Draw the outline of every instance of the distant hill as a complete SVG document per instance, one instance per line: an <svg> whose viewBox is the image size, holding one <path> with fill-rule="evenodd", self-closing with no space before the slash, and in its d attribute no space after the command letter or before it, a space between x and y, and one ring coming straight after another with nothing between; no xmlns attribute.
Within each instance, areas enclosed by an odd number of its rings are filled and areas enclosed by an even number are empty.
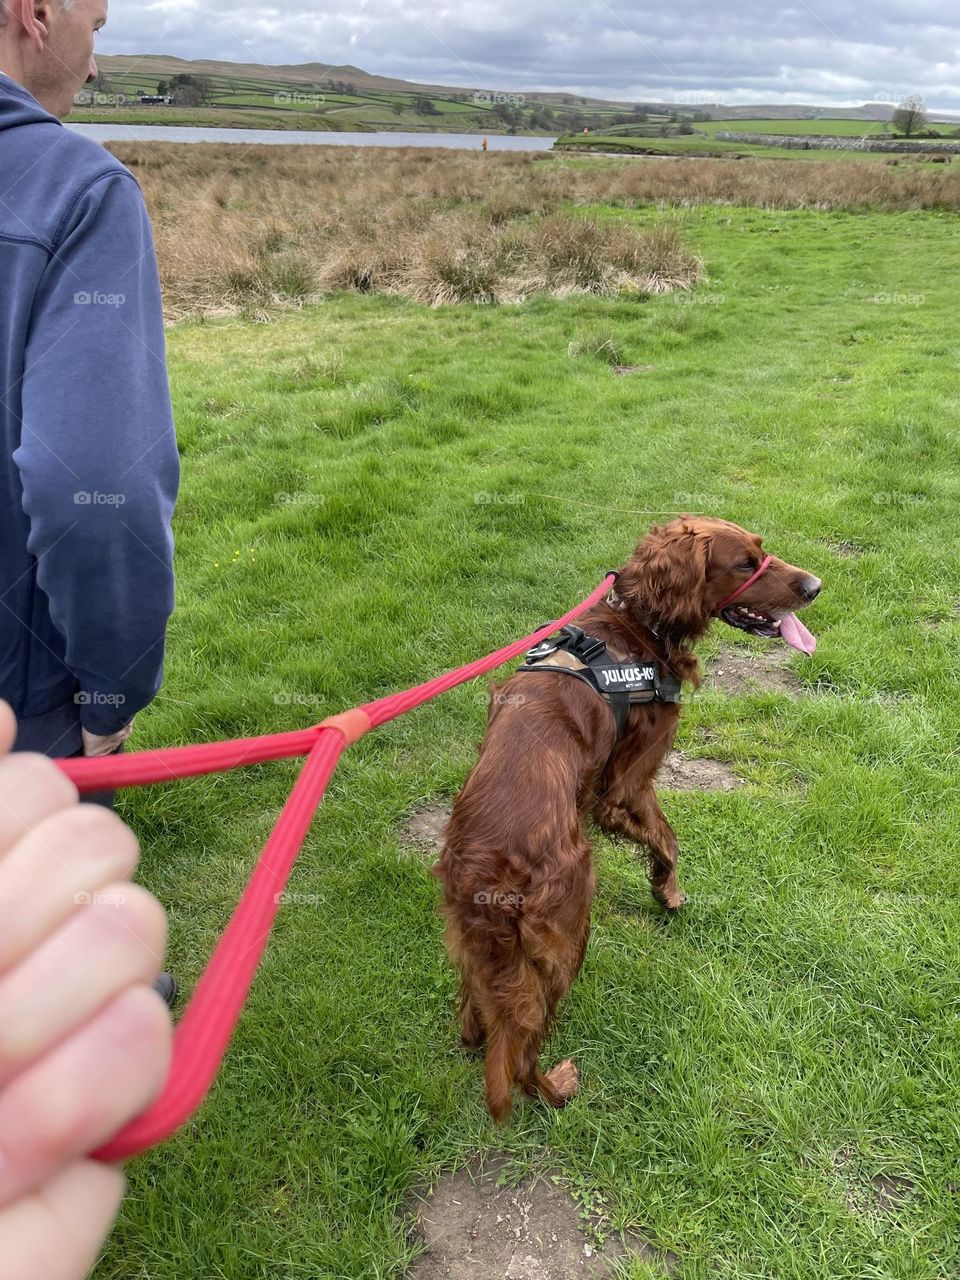
<svg viewBox="0 0 960 1280"><path fill-rule="evenodd" d="M419 83L371 74L351 65L334 65L312 63L275 66L202 60L188 60L162 55L147 54L143 55L98 55L97 61L104 75L147 74L164 80L178 74L299 82L311 87L337 80L363 91L451 96L456 95L515 93L527 101L548 104L574 103L610 110L630 110L632 102L590 98L571 92L539 92L503 90L501 86L471 87Z"/></svg>
<svg viewBox="0 0 960 1280"><path fill-rule="evenodd" d="M277 66L209 60L187 60L166 55L145 54L141 55L99 55L98 62L104 75L133 75L166 79L178 73L255 81L296 83L314 87L336 81L351 85L361 93L427 94L448 97L471 95L475 93L519 95L527 102L553 106L576 106L592 111L627 111L638 105L637 101L602 99L564 91L545 92L503 90L502 86L481 86L469 87L415 82L372 74L352 65L331 65L318 62ZM845 118L884 122L891 120L895 106L885 103L867 103L857 107L820 107L803 104L767 104L731 105L720 103L705 103L684 107L677 103L643 100L641 105L653 111L706 111L715 118L738 120L841 119ZM931 111L930 119L956 123L959 117Z"/></svg>

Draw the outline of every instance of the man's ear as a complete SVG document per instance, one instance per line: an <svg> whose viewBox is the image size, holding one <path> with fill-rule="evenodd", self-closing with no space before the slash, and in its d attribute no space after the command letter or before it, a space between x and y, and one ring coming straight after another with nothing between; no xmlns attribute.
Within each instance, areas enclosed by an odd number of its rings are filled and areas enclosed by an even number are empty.
<svg viewBox="0 0 960 1280"><path fill-rule="evenodd" d="M57 0L6 0L6 14L12 24L17 27L37 52L42 51L48 37L52 4Z"/></svg>
<svg viewBox="0 0 960 1280"><path fill-rule="evenodd" d="M625 565L615 586L616 593L640 613L670 629L697 632L705 627L709 617L705 604L707 569L707 541L687 527L673 525L655 528L637 548L632 559Z"/></svg>

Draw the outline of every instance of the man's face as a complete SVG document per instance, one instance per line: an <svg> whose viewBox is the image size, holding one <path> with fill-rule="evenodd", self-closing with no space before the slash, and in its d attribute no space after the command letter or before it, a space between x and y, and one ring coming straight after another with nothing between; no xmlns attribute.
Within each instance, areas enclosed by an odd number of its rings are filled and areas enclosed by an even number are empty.
<svg viewBox="0 0 960 1280"><path fill-rule="evenodd" d="M27 87L48 111L63 119L72 108L74 97L84 84L96 77L97 67L94 58L94 35L107 21L108 0L76 0L67 8L61 8L61 0L47 0L38 16L48 30L43 50L33 56Z"/></svg>

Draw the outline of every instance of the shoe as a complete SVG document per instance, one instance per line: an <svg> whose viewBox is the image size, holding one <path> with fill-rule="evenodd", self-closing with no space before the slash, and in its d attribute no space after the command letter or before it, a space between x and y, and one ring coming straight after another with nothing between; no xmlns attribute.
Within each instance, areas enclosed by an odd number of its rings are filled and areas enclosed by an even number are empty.
<svg viewBox="0 0 960 1280"><path fill-rule="evenodd" d="M158 992L164 1000L168 1007L172 1007L176 999L178 992L178 986L172 974L163 971L154 983L154 990Z"/></svg>

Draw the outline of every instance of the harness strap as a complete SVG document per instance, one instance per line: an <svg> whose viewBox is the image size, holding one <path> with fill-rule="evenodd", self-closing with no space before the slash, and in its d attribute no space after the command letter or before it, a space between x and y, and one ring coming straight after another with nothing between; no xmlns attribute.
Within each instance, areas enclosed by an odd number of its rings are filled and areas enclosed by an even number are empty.
<svg viewBox="0 0 960 1280"><path fill-rule="evenodd" d="M636 663L618 663L610 661L605 642L585 634L581 628L569 623L556 634L529 651L518 672L535 673L549 671L570 675L584 682L610 705L615 720L615 737L612 749L604 768L604 772L626 730L631 705L649 704L656 701L667 704L679 704L681 697L681 681L673 675L661 677L655 663L643 664L650 668L650 675L638 678ZM626 674L626 687L611 687L610 673L622 669Z"/></svg>

